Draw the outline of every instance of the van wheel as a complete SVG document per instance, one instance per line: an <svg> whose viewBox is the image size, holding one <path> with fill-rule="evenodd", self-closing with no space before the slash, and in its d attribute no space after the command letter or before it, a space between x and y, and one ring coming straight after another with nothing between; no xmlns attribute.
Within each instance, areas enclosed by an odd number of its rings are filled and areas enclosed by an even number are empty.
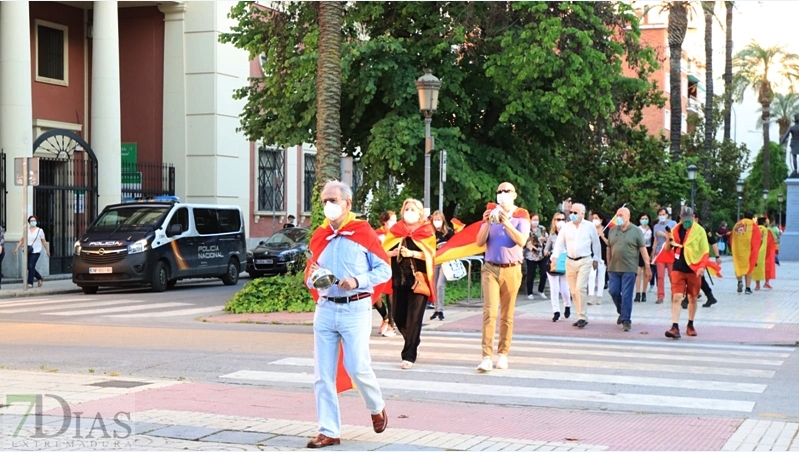
<svg viewBox="0 0 799 452"><path fill-rule="evenodd" d="M172 289L176 286L177 282L177 279L173 279L168 281L167 286L168 289Z"/></svg>
<svg viewBox="0 0 799 452"><path fill-rule="evenodd" d="M240 270L238 263L235 259L231 258L228 263L227 270L225 274L221 278L222 282L226 285L233 285L237 284L239 277Z"/></svg>
<svg viewBox="0 0 799 452"><path fill-rule="evenodd" d="M163 261L157 261L154 267L153 272L151 279L151 284L153 292L162 292L166 290L168 285L169 280L168 275L168 271L166 265Z"/></svg>
<svg viewBox="0 0 799 452"><path fill-rule="evenodd" d="M92 295L97 293L99 288L98 286L82 286L83 293L86 294Z"/></svg>

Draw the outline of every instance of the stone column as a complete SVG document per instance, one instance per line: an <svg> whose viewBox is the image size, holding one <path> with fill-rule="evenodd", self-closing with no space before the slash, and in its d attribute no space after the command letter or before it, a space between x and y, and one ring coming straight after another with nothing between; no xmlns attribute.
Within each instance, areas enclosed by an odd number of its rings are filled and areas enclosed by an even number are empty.
<svg viewBox="0 0 799 452"><path fill-rule="evenodd" d="M6 183L7 195L5 235L6 245L6 256L3 262L2 269L4 277L21 277L22 272L20 255L14 256L12 252L17 242L22 236L26 217L32 213L33 195L32 187L28 189L28 206L22 206L22 187L14 185L14 159L18 157L31 157L33 140L32 107L31 36L29 5L27 1L18 2L0 2L0 146L6 154Z"/></svg>
<svg viewBox="0 0 799 452"><path fill-rule="evenodd" d="M91 96L91 136L89 142L98 159L99 179L99 210L109 204L119 203L121 199L121 118L119 45L117 1L94 1L93 6Z"/></svg>
<svg viewBox="0 0 799 452"><path fill-rule="evenodd" d="M789 178L785 180L787 188L786 199L785 224L785 232L781 235L780 242L780 253L779 255L780 261L799 261L799 178Z"/></svg>
<svg viewBox="0 0 799 452"><path fill-rule="evenodd" d="M159 8L165 17L163 91L163 146L162 161L175 165L175 185L176 195L182 200L186 200L187 196L186 168L187 164L186 141L186 104L185 61L184 20L187 3L160 4Z"/></svg>

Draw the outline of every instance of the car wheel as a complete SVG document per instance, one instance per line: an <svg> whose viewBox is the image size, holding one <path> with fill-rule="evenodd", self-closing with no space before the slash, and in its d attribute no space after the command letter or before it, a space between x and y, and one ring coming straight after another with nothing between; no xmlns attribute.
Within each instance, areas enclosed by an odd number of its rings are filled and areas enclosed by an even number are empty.
<svg viewBox="0 0 799 452"><path fill-rule="evenodd" d="M162 292L166 290L169 282L168 271L166 264L162 261L157 261L154 267L153 272L151 279L151 284L153 292Z"/></svg>
<svg viewBox="0 0 799 452"><path fill-rule="evenodd" d="M99 288L98 286L82 286L83 293L86 294L92 295L97 293Z"/></svg>
<svg viewBox="0 0 799 452"><path fill-rule="evenodd" d="M225 274L221 278L222 282L226 285L234 285L238 283L239 275L240 271L238 262L233 258L231 258L228 263L227 270Z"/></svg>

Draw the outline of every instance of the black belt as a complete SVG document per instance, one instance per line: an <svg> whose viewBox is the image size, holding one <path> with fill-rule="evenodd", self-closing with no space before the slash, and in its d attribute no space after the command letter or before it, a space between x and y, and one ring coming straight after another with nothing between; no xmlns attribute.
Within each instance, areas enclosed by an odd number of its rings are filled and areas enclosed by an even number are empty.
<svg viewBox="0 0 799 452"><path fill-rule="evenodd" d="M325 297L325 299L332 302L341 304L366 298L373 295L370 293L360 293L347 297Z"/></svg>
<svg viewBox="0 0 799 452"><path fill-rule="evenodd" d="M486 263L496 267L505 268L513 267L520 264L519 262L509 263L499 263L489 262L487 261Z"/></svg>
<svg viewBox="0 0 799 452"><path fill-rule="evenodd" d="M591 257L590 255L586 255L586 256L577 257L577 258L568 257L568 259L576 261L579 260L589 257Z"/></svg>

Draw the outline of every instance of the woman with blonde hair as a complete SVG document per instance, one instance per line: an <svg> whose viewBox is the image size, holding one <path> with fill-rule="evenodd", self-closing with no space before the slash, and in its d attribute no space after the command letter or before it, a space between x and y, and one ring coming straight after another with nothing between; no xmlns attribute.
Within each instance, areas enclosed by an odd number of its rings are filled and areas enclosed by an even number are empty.
<svg viewBox="0 0 799 452"><path fill-rule="evenodd" d="M442 321L444 320L444 314L443 312L445 297L446 278L441 270L441 265L435 265L433 282L435 283L435 301L434 312L430 319L431 321L437 318ZM440 247L450 239L454 233L448 226L445 216L442 212L437 210L430 217L433 226L435 230L436 248Z"/></svg>
<svg viewBox="0 0 799 452"><path fill-rule="evenodd" d="M423 205L419 200L409 198L405 200L400 211L401 219L388 231L383 247L391 258L393 299L391 307L395 324L405 341L401 356L402 361L400 365L401 369L410 369L416 361L423 319L428 299L435 300L434 286L432 281L434 258L436 246L435 239L435 231L432 225L423 219Z"/></svg>
<svg viewBox="0 0 799 452"><path fill-rule="evenodd" d="M554 273L550 271L547 275L549 281L551 302L553 313L553 322L557 322L561 316L558 296L562 297L564 304L564 318L570 318L571 297L568 282L565 273ZM544 250L544 256L549 257L556 242L559 231L565 223L566 218L564 212L557 212L553 217L551 224L550 231Z"/></svg>

